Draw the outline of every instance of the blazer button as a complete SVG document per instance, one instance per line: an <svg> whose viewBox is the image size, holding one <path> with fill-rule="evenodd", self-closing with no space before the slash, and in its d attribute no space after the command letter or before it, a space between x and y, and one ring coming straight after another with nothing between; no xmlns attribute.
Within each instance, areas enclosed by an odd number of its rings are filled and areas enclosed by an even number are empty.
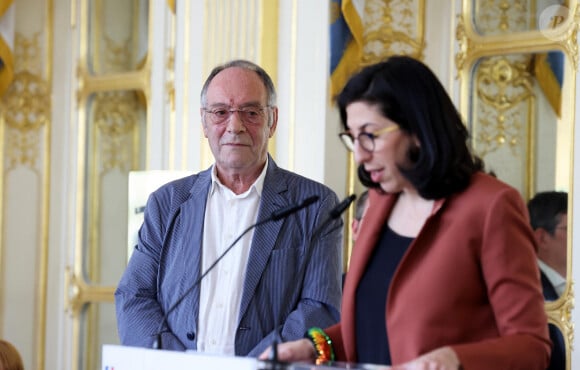
<svg viewBox="0 0 580 370"><path fill-rule="evenodd" d="M186 335L189 340L192 341L195 339L195 333L193 332L188 332Z"/></svg>

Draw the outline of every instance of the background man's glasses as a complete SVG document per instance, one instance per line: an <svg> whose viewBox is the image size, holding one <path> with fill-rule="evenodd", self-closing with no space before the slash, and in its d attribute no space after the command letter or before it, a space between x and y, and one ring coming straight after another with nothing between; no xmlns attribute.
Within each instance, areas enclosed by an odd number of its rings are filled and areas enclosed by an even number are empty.
<svg viewBox="0 0 580 370"><path fill-rule="evenodd" d="M340 133L339 136L342 142L349 151L354 151L355 141L358 141L360 147L364 150L368 152L373 152L375 148L375 139L379 137L380 135L392 132L400 128L396 125L389 126L374 132L375 133L361 132L355 139L349 131Z"/></svg>
<svg viewBox="0 0 580 370"><path fill-rule="evenodd" d="M206 118L212 124L220 124L229 120L232 115L237 112L242 121L247 124L257 124L262 123L265 116L265 110L271 107L269 106L251 106L239 108L234 108L227 106L221 107L203 108Z"/></svg>

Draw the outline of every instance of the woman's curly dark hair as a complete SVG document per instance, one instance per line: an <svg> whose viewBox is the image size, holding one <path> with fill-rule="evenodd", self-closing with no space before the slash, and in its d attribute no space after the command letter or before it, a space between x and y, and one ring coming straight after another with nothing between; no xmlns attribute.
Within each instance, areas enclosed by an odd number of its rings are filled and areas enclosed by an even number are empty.
<svg viewBox="0 0 580 370"><path fill-rule="evenodd" d="M468 146L468 132L458 112L446 91L432 71L425 65L419 61L407 56L392 56L382 62L366 67L351 78L337 98L342 125L348 130L346 107L353 102L363 102L377 106L383 116L397 123L402 131L417 138L421 147L411 147L406 155L412 165L408 166L399 165L399 170L414 186L422 197L429 199L442 198L463 190L468 186L472 174L483 169L483 162L472 154ZM368 173L361 164L358 169L358 175L363 185L373 188L380 188L379 184L372 181Z"/></svg>

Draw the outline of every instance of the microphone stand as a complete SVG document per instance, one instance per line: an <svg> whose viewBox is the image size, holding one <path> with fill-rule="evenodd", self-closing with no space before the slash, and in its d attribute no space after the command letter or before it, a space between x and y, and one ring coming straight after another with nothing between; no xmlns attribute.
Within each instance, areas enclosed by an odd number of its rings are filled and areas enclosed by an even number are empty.
<svg viewBox="0 0 580 370"><path fill-rule="evenodd" d="M255 223L246 228L202 274L194 282L169 308L164 315L160 325L156 333L156 338L152 347L154 349L162 349L162 328L167 322L169 314L175 310L179 305L200 283L205 277L226 255L238 242L246 233L255 228L271 221L277 221L286 217L312 204L318 200L319 196L315 195L307 198L299 204L282 208L271 213L270 217Z"/></svg>
<svg viewBox="0 0 580 370"><path fill-rule="evenodd" d="M237 243L245 234L254 228L271 221L271 218L269 218L256 223L251 225L242 232L228 247L196 280L178 299L166 312L162 321L161 325L158 330L156 339L153 344L153 349L162 349L162 327L166 324L168 316L197 286L213 269Z"/></svg>
<svg viewBox="0 0 580 370"><path fill-rule="evenodd" d="M304 263L301 264L297 276L298 277L297 281L301 282L301 290L303 286L302 282L304 279L307 265L309 262L313 252L312 241L317 239L325 228L333 221L340 217L356 198L356 194L351 194L342 201L329 212L329 216L316 228L311 237L309 247L306 251L306 255L304 259ZM280 313L279 313L275 327L275 334L272 341L269 359L263 362L268 366L264 368L260 368L260 370L284 370L288 368L288 363L280 362L278 356L278 344L283 342L281 339L281 334L279 329L282 319Z"/></svg>

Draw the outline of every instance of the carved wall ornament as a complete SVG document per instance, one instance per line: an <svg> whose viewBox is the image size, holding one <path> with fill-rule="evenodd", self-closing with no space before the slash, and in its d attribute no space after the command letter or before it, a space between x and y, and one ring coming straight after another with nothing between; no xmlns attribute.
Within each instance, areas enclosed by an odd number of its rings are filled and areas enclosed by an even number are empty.
<svg viewBox="0 0 580 370"><path fill-rule="evenodd" d="M131 91L110 91L96 93L94 101L94 123L96 127L99 140L100 150L98 148L96 153L100 152L102 156L101 170L103 174L115 168L124 171L130 171L133 160L133 141L135 129L139 127L139 100L135 92Z"/></svg>
<svg viewBox="0 0 580 370"><path fill-rule="evenodd" d="M121 42L117 42L112 38L105 34L103 38L105 42L105 61L106 70L112 72L121 72L131 69L131 40L127 39Z"/></svg>
<svg viewBox="0 0 580 370"><path fill-rule="evenodd" d="M497 35L516 32L526 31L535 28L534 22L535 18L535 0L482 0L478 1L474 1L475 8L474 16L475 26L480 34L489 35Z"/></svg>
<svg viewBox="0 0 580 370"><path fill-rule="evenodd" d="M574 20L571 25L564 40L564 45L572 61L574 66L574 70L578 70L579 66L579 53L578 38L577 38L580 27L580 6L577 6L575 11Z"/></svg>
<svg viewBox="0 0 580 370"><path fill-rule="evenodd" d="M456 53L455 58L456 67L458 71L462 70L465 64L466 58L468 54L472 48L471 42L467 34L464 21L462 16L458 14L457 19L457 24L455 33L459 51Z"/></svg>
<svg viewBox="0 0 580 370"><path fill-rule="evenodd" d="M17 32L15 40L15 48L16 72L12 83L2 100L2 114L7 129L5 135L6 139L7 167L12 168L22 165L37 169L40 165L40 160L43 129L48 125L51 113L50 94L48 82L41 75L41 68L39 34L38 32L29 39Z"/></svg>
<svg viewBox="0 0 580 370"><path fill-rule="evenodd" d="M364 17L363 52L361 65L369 65L375 63L390 55L401 54L411 56L422 60L425 47L423 30L424 24L424 0L393 0L387 1L373 0L365 2Z"/></svg>
<svg viewBox="0 0 580 370"><path fill-rule="evenodd" d="M475 90L481 104L477 104L476 119L476 152L482 157L504 145L508 145L515 156L525 148L521 148L523 138L522 127L527 127L529 118L525 115L529 109L527 105L531 103L530 99L534 98L533 87L533 78L529 71L530 57L518 55L487 58L481 61L477 69Z"/></svg>

